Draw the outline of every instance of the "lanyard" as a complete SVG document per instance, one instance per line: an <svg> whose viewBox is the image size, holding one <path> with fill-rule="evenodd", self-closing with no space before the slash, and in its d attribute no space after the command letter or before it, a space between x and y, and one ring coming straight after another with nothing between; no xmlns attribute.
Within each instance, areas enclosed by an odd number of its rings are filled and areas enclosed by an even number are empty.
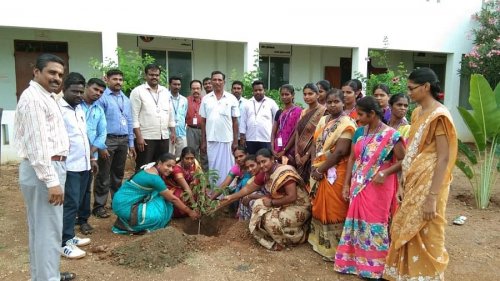
<svg viewBox="0 0 500 281"><path fill-rule="evenodd" d="M253 103L255 115L257 118L258 113L259 113L261 108L263 105L265 101L265 98L264 98L261 103L257 111L255 104L255 100L253 100Z"/></svg>
<svg viewBox="0 0 500 281"><path fill-rule="evenodd" d="M192 101L191 105L192 104L194 108L194 115L197 116L199 112L199 109L201 105L201 99L200 102L196 102L194 98L193 97Z"/></svg>
<svg viewBox="0 0 500 281"><path fill-rule="evenodd" d="M124 107L124 103L123 98L121 95L117 96L113 94L111 95L115 98L111 99L114 100L115 103L118 107L121 113L123 114ZM121 107L118 101L117 100L119 96L121 99L121 104L122 102Z"/></svg>
<svg viewBox="0 0 500 281"><path fill-rule="evenodd" d="M383 123L380 121L375 131L371 137L369 141L367 141L368 137L369 128L370 127L366 126L366 132L363 137L363 141L362 145L363 149L361 154L360 159L363 159L365 156L367 149L367 145L371 143L375 137L379 132L381 128Z"/></svg>
<svg viewBox="0 0 500 281"><path fill-rule="evenodd" d="M328 125L331 121L333 124L329 128L325 128L323 131L322 139L325 140L329 133L336 130L337 126L337 123L341 117L345 116L345 114L343 111L340 115L340 116L333 120L329 121L328 122L325 126L329 126Z"/></svg>
<svg viewBox="0 0 500 281"><path fill-rule="evenodd" d="M174 99L173 95L171 98L172 104L174 106L172 106L174 110L175 116L177 116L177 110L179 106L180 98ZM177 103L177 106L174 105Z"/></svg>
<svg viewBox="0 0 500 281"><path fill-rule="evenodd" d="M279 129L280 133L281 131L287 122L288 119L292 112L296 107L295 106L291 108L285 113L287 114L283 114L286 112L282 112L281 117L280 115Z"/></svg>
<svg viewBox="0 0 500 281"><path fill-rule="evenodd" d="M150 94L155 103L156 107L158 107L159 97L159 93L158 91L157 96L156 100L153 94L149 88L148 91Z"/></svg>
<svg viewBox="0 0 500 281"><path fill-rule="evenodd" d="M90 118L90 116L91 116L93 112L95 107L94 104L90 105L90 106L85 103L87 102L83 101L82 103L87 110L85 112L85 117L88 122Z"/></svg>

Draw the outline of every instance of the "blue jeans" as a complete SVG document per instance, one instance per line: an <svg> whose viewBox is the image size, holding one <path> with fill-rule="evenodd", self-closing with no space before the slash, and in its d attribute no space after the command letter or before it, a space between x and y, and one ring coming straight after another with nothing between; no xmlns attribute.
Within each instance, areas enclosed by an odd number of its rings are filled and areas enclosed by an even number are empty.
<svg viewBox="0 0 500 281"><path fill-rule="evenodd" d="M73 238L75 235L74 226L75 228L76 217L81 203L84 197L88 184L90 177L90 171L86 171L78 172L67 171L65 187L64 201L63 210L63 225L62 246L66 246L66 241Z"/></svg>
<svg viewBox="0 0 500 281"><path fill-rule="evenodd" d="M81 196L82 198L80 201L80 205L78 210L76 223L77 225L81 225L87 223L91 213L91 189L93 180L93 176L94 176L92 172L90 172L87 187Z"/></svg>

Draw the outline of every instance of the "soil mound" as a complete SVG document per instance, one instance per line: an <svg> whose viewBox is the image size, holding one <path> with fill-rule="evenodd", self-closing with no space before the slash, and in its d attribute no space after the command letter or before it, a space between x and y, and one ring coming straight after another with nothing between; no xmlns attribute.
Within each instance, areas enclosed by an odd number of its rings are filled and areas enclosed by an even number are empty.
<svg viewBox="0 0 500 281"><path fill-rule="evenodd" d="M190 253L194 251L196 246L195 237L187 235L172 226L167 228L150 233L126 244L113 249L111 253L112 263L115 264L141 270L150 270L161 271L168 267L172 267L184 261Z"/></svg>

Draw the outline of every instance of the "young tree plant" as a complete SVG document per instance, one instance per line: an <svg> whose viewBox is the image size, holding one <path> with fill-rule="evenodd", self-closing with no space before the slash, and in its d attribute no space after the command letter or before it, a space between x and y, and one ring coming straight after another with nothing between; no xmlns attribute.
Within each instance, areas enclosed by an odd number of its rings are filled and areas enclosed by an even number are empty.
<svg viewBox="0 0 500 281"><path fill-rule="evenodd" d="M195 184L191 187L192 191L192 194L195 199L194 203L191 204L191 208L199 213L203 216L208 216L213 217L215 213L214 211L219 204L219 200L211 200L209 195L206 192L209 191L219 192L223 195L227 195L227 189L219 189L217 186L217 182L219 178L218 172L214 170L210 170L207 172L199 171L194 174L195 180ZM185 202L189 201L190 196L187 192L183 192L182 196ZM198 236L201 232L201 217L198 221Z"/></svg>
<svg viewBox="0 0 500 281"><path fill-rule="evenodd" d="M486 209L489 205L492 189L495 185L500 168L499 157L500 159L500 82L496 87L494 92L483 75L476 74L472 74L470 82L471 87L469 101L472 107L472 113L462 107L457 107L463 120L467 126L474 139L475 150L459 141L459 150L466 158L468 163L457 159L456 164L469 180L472 186L477 208Z"/></svg>

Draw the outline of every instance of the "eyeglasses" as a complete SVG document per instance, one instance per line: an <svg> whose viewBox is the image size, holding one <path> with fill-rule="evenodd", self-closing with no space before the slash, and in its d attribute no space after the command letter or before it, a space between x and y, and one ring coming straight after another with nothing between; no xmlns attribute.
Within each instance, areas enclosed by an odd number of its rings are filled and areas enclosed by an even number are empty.
<svg viewBox="0 0 500 281"><path fill-rule="evenodd" d="M418 85L414 87L409 86L407 87L408 91L412 91L424 85L425 84L421 84L419 85Z"/></svg>

